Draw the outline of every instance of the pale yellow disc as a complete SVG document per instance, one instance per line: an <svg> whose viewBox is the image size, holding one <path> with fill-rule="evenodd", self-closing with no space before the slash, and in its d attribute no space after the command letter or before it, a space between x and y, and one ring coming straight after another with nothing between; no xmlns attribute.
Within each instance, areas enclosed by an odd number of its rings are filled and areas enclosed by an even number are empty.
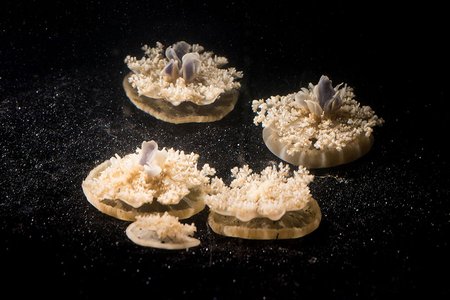
<svg viewBox="0 0 450 300"><path fill-rule="evenodd" d="M204 105L198 105L188 101L183 102L177 106L172 105L170 102L163 99L156 99L138 95L137 91L132 87L128 80L130 73L123 79L123 86L127 96L135 106L156 118L163 121L176 124L185 123L198 123L218 121L224 117L233 110L238 98L239 92L235 89L222 94L212 104Z"/></svg>

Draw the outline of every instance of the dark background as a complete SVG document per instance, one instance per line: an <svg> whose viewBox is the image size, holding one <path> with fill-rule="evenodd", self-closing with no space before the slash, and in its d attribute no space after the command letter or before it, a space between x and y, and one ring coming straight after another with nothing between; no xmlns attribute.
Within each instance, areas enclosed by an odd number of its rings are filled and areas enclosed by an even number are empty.
<svg viewBox="0 0 450 300"><path fill-rule="evenodd" d="M91 297L98 294L175 298L182 296L219 299L249 296L258 299L312 297L310 296L381 298L388 296L448 296L449 238L450 220L448 154L444 145L448 136L448 99L445 18L443 9L432 5L395 7L377 2L352 5L341 2L329 4L266 2L229 2L213 5L206 1L91 1L69 2L7 1L0 4L0 131L1 145L0 258L2 274L8 279L0 283L2 290L23 294L59 295L56 288L62 287L66 296ZM329 75L335 84L345 82L354 87L359 102L372 107L386 122L383 127L375 129L375 144L370 153L356 162L336 168L317 171L310 189L322 208L323 220L318 230L303 239L280 241L251 241L221 237L213 233L206 224L207 210L189 220L196 223L202 244L192 250L171 252L139 247L131 243L123 233L128 223L100 214L86 200L81 189L81 181L94 166L117 153L123 155L131 152L145 140L156 139L160 145L200 153L200 163L210 163L225 180L229 180L229 168L249 164L256 172L279 160L266 149L261 138L261 128L252 124L251 100L296 91L309 82L316 82L322 73ZM158 121L136 109L127 99L121 87L122 78L128 72L123 60L127 54L142 56L140 46L160 41L167 46L179 40L202 44L207 49L228 57L231 65L244 72L240 99L234 111L216 123L175 125ZM24 289L11 289L12 283L19 283Z"/></svg>

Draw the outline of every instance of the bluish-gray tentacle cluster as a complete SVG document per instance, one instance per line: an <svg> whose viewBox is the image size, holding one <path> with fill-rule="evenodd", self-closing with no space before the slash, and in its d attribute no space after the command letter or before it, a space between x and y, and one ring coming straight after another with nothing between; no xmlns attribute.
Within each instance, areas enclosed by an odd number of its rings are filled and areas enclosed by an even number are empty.
<svg viewBox="0 0 450 300"><path fill-rule="evenodd" d="M177 78L182 77L185 81L187 83L193 82L198 75L200 71L200 67L201 63L199 54L196 52L191 52L192 46L184 41L180 41L171 46L167 47L165 54L169 61L164 68L162 72L163 77L169 82L173 82L177 80Z"/></svg>

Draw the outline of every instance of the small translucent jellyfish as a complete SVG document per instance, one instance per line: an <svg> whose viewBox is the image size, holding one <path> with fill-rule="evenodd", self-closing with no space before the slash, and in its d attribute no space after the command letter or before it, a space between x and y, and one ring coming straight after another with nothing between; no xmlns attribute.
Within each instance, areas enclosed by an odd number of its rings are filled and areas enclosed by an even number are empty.
<svg viewBox="0 0 450 300"><path fill-rule="evenodd" d="M123 86L128 97L138 108L163 121L172 123L209 122L220 120L233 110L238 98L240 83L235 80L243 77L243 73L233 68L221 68L228 63L227 58L214 55L214 53L205 51L203 47L197 44L191 45L181 40L164 50L164 46L158 42L154 48L143 46L145 56L139 60L135 57L126 56L125 62L131 71L124 79Z"/></svg>
<svg viewBox="0 0 450 300"><path fill-rule="evenodd" d="M270 151L283 160L295 165L302 165L308 168L322 168L331 167L347 163L357 159L369 151L373 143L373 127L383 124L383 120L377 117L372 109L367 106L361 106L354 98L353 89L341 83L334 88L330 79L326 76L321 76L318 84L314 85L310 83L308 88L302 88L299 92L283 96L273 96L266 100L262 99L253 101L252 105L253 111L258 114L254 119L255 126L262 123L263 128L263 140Z"/></svg>
<svg viewBox="0 0 450 300"><path fill-rule="evenodd" d="M197 167L198 155L193 153L189 154L171 148L159 150L156 142L151 141L142 143L142 147L137 149L135 153L121 157L117 155L101 164L92 170L82 184L84 193L91 204L102 212L120 219L134 221L137 216L144 216L156 213L161 214L166 212L181 219L187 218L203 210L205 205L203 198L205 194L205 190L209 185L211 176L215 174L215 170L205 164L200 171Z"/></svg>
<svg viewBox="0 0 450 300"><path fill-rule="evenodd" d="M131 241L141 246L157 248L170 250L185 249L197 246L201 243L199 240L192 237L196 229L195 224L182 224L179 222L177 217L171 216L166 211L163 215L153 214L155 215L141 216L137 216L136 221L129 225L126 230L126 234Z"/></svg>
<svg viewBox="0 0 450 300"><path fill-rule="evenodd" d="M225 185L222 180L216 177L212 180L211 190L205 200L211 211L208 218L208 223L214 232L222 235L247 239L259 239L263 240L278 239L288 239L299 238L312 232L318 227L321 220L321 212L318 204L311 194L307 185L314 179L305 168L300 167L289 177L290 170L288 166L280 163L279 168L275 166L266 168L259 174L255 173L246 165L242 168L233 168L231 172L234 179L229 186Z"/></svg>

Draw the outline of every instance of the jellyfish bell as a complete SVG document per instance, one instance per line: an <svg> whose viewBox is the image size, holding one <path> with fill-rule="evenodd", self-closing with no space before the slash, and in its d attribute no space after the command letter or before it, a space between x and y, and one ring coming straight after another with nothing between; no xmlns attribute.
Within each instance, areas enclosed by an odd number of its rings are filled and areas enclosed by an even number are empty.
<svg viewBox="0 0 450 300"><path fill-rule="evenodd" d="M231 169L234 179L228 187L219 179L214 179L212 183L212 190L205 199L206 203L210 209L210 213L208 217L208 224L215 233L231 237L266 240L273 239L290 239L302 237L317 229L321 220L321 213L319 205L309 192L308 184L314 179L305 168L300 167L289 176L290 168L286 165L280 164L277 170L276 166L268 167L260 173L255 173L247 166Z"/></svg>
<svg viewBox="0 0 450 300"><path fill-rule="evenodd" d="M121 157L117 155L94 168L82 183L82 187L87 200L95 207L102 212L119 219L133 221L139 216L146 216L152 214L162 214L166 212L181 219L188 218L204 209L205 205L204 201L205 191L209 182L209 177L216 172L206 164L201 169L197 169L198 154L186 154L182 151L171 149L163 149L159 150L156 142L151 141L142 143L142 147L137 149L137 152Z"/></svg>
<svg viewBox="0 0 450 300"><path fill-rule="evenodd" d="M126 232L127 237L134 243L141 246L148 247L170 250L186 249L200 245L200 240L192 237L196 229L195 224L182 224L179 222L177 217L171 216L166 211L163 215L154 214L146 216L138 216L135 222L132 223L127 227Z"/></svg>
<svg viewBox="0 0 450 300"><path fill-rule="evenodd" d="M263 139L268 149L279 158L294 165L300 165L310 168L326 168L348 163L357 159L366 154L371 148L373 144L373 127L382 125L384 121L376 115L370 107L361 105L355 100L353 89L343 84L333 87L331 80L326 76L321 76L317 85L310 84L307 88L303 88L298 92L284 96L273 96L268 99L253 100L252 109L257 115L254 119L255 125L262 124L263 128Z"/></svg>
<svg viewBox="0 0 450 300"><path fill-rule="evenodd" d="M213 52L205 51L203 47L197 44L191 45L182 40L165 49L161 43L157 43L155 48L144 46L145 55L141 60L127 55L125 62L131 71L123 80L123 85L127 96L136 107L160 120L171 123L210 122L220 120L233 110L238 99L240 84L237 80L243 77L243 73L233 68L223 68L227 61L225 57L217 56Z"/></svg>

